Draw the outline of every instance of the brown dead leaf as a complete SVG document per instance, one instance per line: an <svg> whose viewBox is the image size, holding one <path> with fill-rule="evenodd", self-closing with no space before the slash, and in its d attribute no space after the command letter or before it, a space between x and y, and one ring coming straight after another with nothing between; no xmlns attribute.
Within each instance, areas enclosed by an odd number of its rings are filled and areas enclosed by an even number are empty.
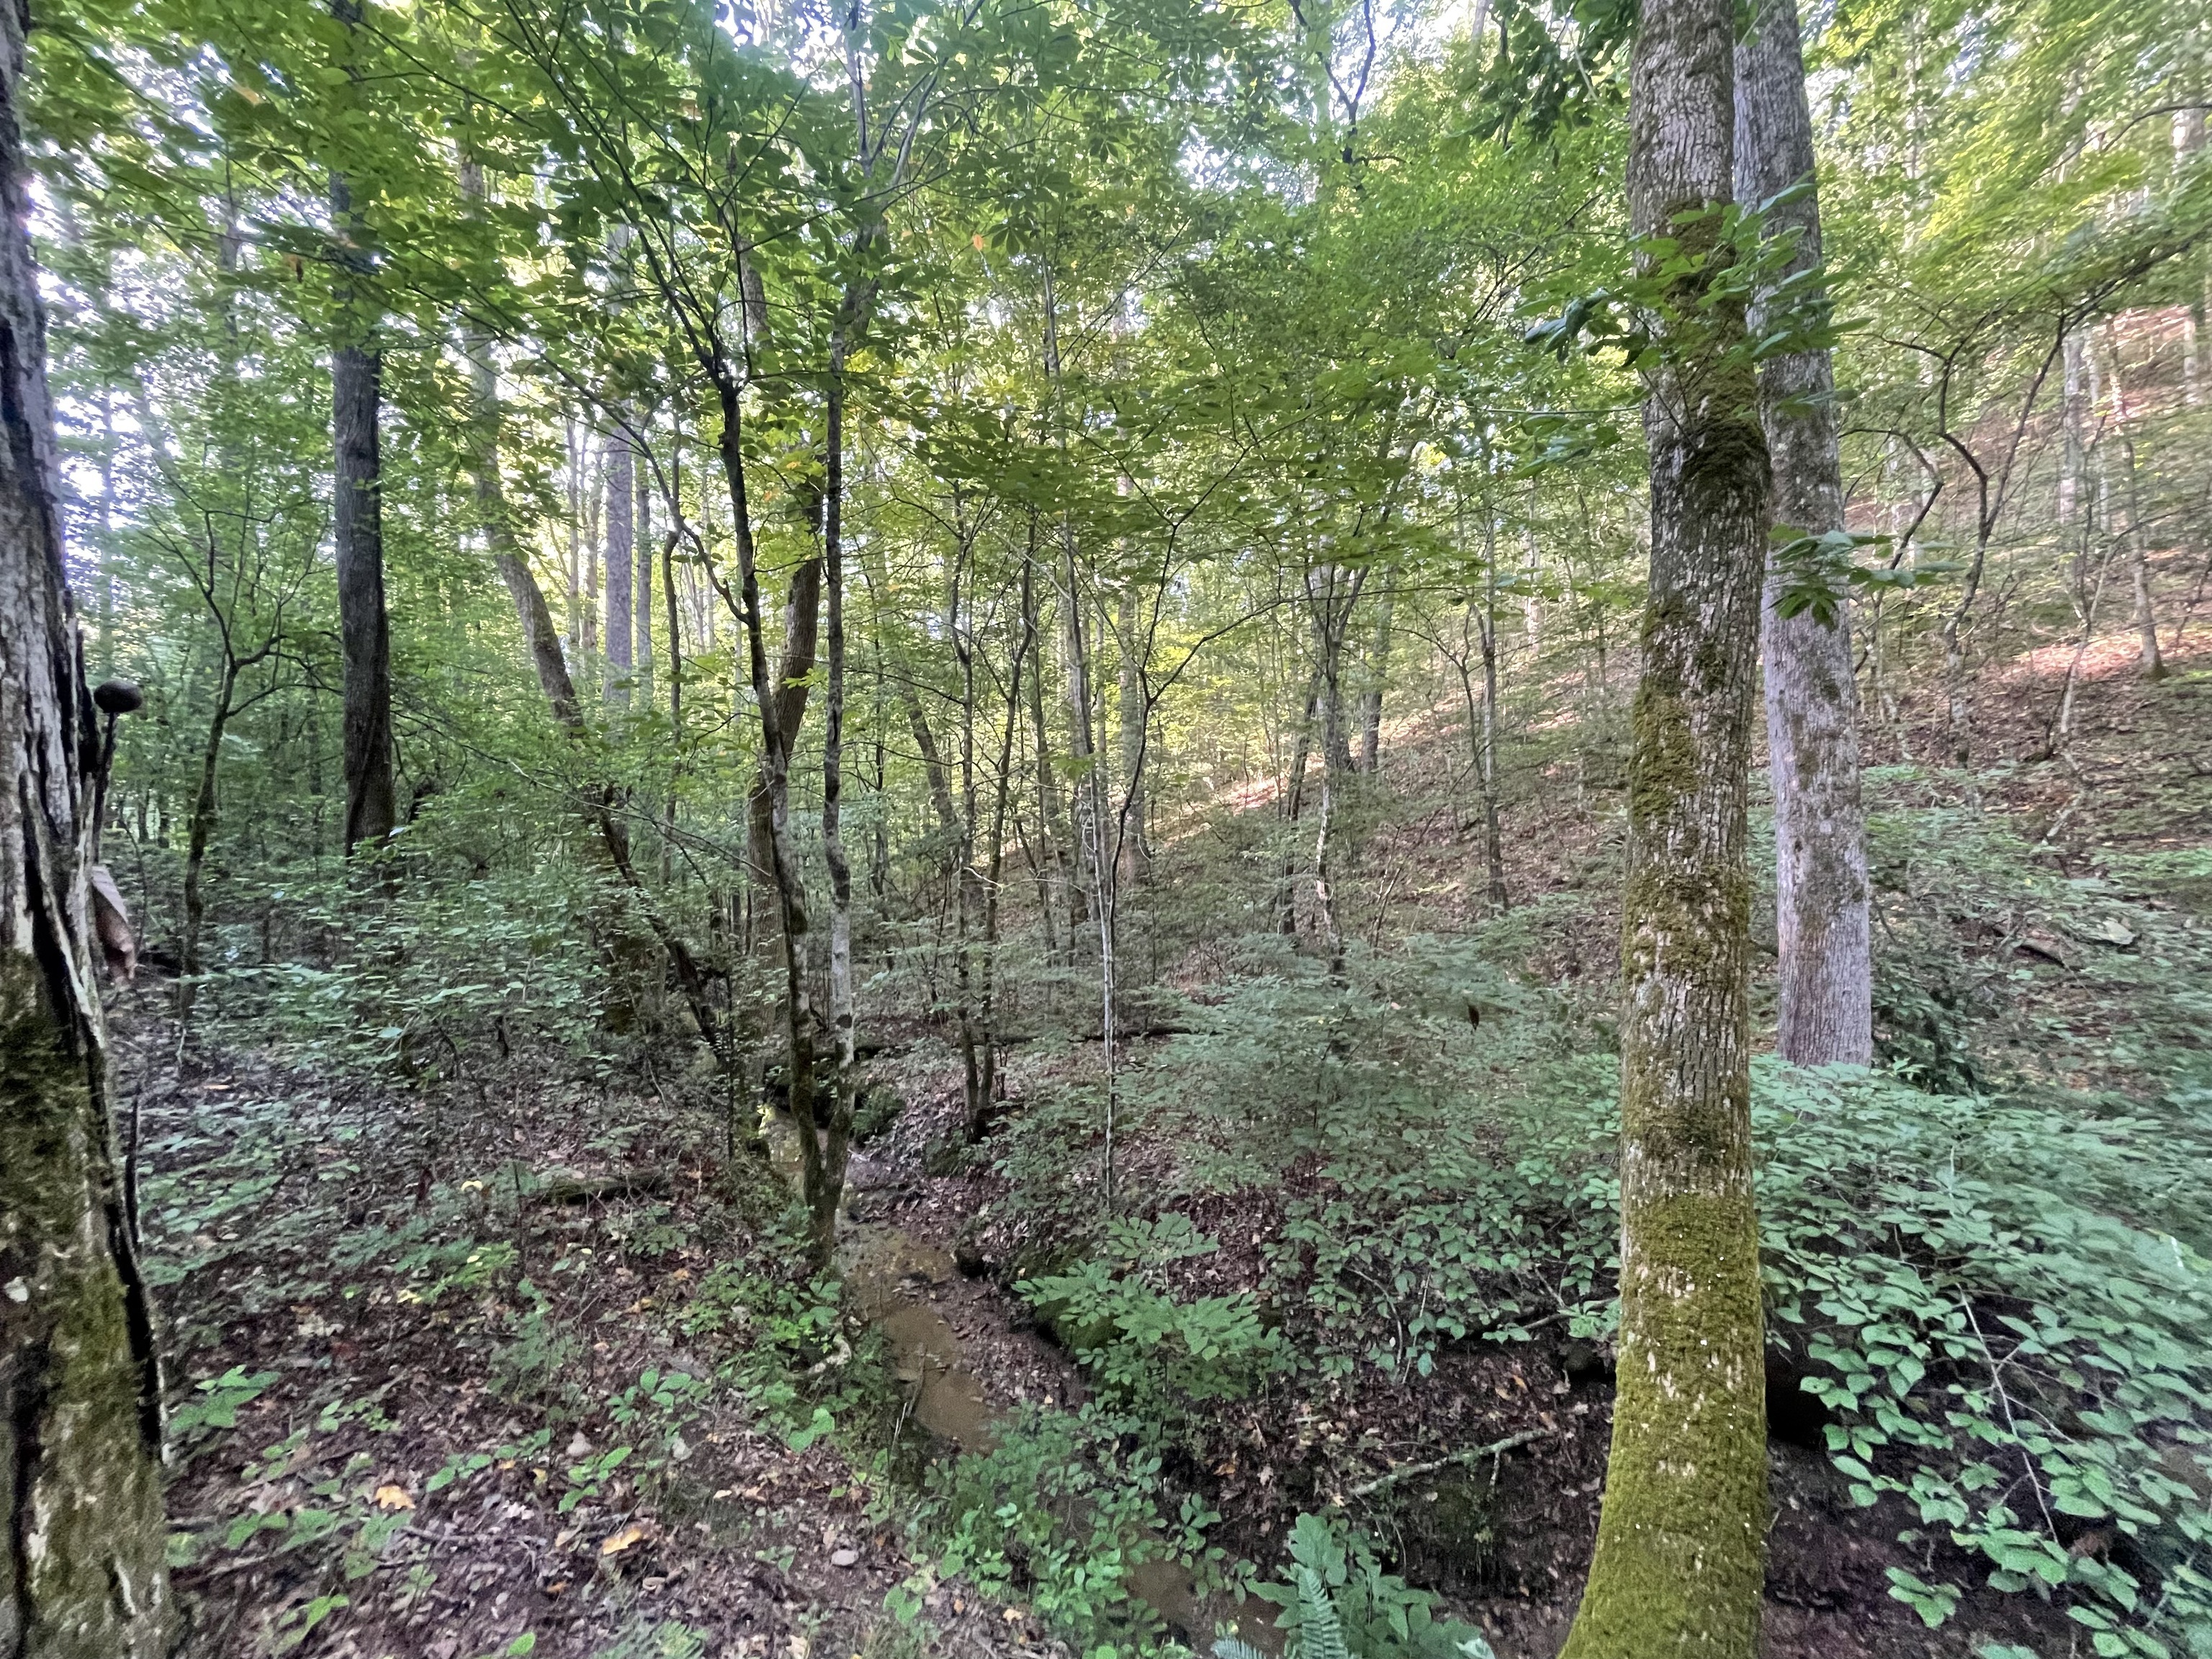
<svg viewBox="0 0 2212 1659"><path fill-rule="evenodd" d="M645 1540L647 1536L646 1529L641 1523L632 1522L603 1540L599 1552L603 1559L621 1553Z"/></svg>
<svg viewBox="0 0 2212 1659"><path fill-rule="evenodd" d="M388 1512L415 1510L416 1501L404 1488L393 1484L386 1484L378 1487L374 1493L374 1500L379 1508Z"/></svg>

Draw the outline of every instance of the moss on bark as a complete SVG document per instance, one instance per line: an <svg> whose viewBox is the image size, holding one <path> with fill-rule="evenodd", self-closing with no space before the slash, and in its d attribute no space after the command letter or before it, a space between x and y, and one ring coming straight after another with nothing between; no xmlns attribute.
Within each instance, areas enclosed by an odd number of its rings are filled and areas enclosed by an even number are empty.
<svg viewBox="0 0 2212 1659"><path fill-rule="evenodd" d="M104 1105L91 1069L101 1063L64 1040L36 963L11 952L0 958L0 1505L5 1505L5 1550L0 1553L0 1653L23 1659L149 1659L165 1650L170 1620L156 1446L149 1443L152 1370L143 1318L134 1316L124 1264L126 1247Z"/></svg>

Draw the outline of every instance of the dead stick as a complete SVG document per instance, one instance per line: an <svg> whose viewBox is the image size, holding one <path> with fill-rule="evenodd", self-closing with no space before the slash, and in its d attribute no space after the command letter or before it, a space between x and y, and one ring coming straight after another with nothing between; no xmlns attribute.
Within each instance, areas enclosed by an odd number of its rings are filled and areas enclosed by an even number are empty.
<svg viewBox="0 0 2212 1659"><path fill-rule="evenodd" d="M1488 1445L1460 1452L1437 1460L1400 1467L1349 1490L1334 1501L1340 1507L1352 1500L1364 1498L1405 1480L1435 1473L1456 1465L1477 1462L1486 1458L1502 1457L1503 1454L1553 1434L1553 1429L1538 1428L1516 1433Z"/></svg>

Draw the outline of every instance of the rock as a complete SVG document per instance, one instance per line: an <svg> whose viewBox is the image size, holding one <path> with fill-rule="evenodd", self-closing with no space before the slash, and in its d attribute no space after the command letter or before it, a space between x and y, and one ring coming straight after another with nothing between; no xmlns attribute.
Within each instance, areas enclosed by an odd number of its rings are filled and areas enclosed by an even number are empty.
<svg viewBox="0 0 2212 1659"><path fill-rule="evenodd" d="M2101 917L2069 929L2075 937L2085 941L2106 945L2117 948L2125 948L2136 943L2136 934L2118 918Z"/></svg>
<svg viewBox="0 0 2212 1659"><path fill-rule="evenodd" d="M2075 965L2072 954L2063 942L2051 933L2039 930L2031 930L2021 936L2018 948L2069 969Z"/></svg>
<svg viewBox="0 0 2212 1659"><path fill-rule="evenodd" d="M834 1551L830 1557L830 1563L834 1568L850 1569L857 1565L860 1558L858 1551L848 1547Z"/></svg>

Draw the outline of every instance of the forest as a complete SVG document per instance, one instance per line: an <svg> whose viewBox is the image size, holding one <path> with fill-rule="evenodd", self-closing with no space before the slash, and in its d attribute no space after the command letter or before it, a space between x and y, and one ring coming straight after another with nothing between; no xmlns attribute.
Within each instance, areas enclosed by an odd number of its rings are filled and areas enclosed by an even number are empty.
<svg viewBox="0 0 2212 1659"><path fill-rule="evenodd" d="M2212 1659L2212 0L19 0L0 29L0 1659Z"/></svg>

